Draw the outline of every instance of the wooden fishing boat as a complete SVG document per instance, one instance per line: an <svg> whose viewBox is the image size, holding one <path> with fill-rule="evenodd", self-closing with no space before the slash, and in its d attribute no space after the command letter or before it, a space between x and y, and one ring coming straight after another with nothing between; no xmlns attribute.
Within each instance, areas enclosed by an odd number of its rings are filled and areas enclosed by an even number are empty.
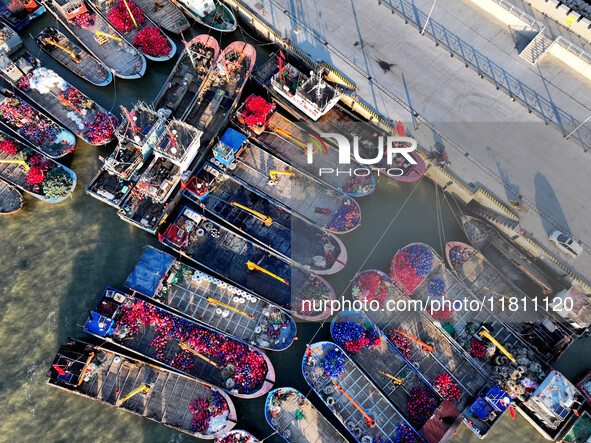
<svg viewBox="0 0 591 443"><path fill-rule="evenodd" d="M537 354L542 360L553 363L560 357L572 342L573 331L566 328L561 320L552 317L545 306L540 306L506 279L504 275L491 265L478 250L462 242L447 242L446 247L446 256L448 264L456 276L478 297L485 300L492 297L497 299L497 308L498 317L523 339ZM509 309L508 303L518 303L520 309Z"/></svg>
<svg viewBox="0 0 591 443"><path fill-rule="evenodd" d="M214 30L221 32L233 32L237 27L237 21L234 15L230 9L218 0L170 0L174 3L181 7L186 14L192 19L202 25Z"/></svg>
<svg viewBox="0 0 591 443"><path fill-rule="evenodd" d="M312 176L302 173L297 167L266 151L249 140L241 133L230 128L222 136L213 149L213 163L239 181L276 202L279 206L287 208L321 229L325 229L336 234L349 233L360 225L360 207L354 199L334 189L330 188Z"/></svg>
<svg viewBox="0 0 591 443"><path fill-rule="evenodd" d="M70 338L59 350L47 374L47 384L54 387L140 416L201 439L213 439L226 434L235 426L237 419L236 410L228 394L204 382L137 359L116 351L93 345L80 340ZM195 410L198 404L200 411Z"/></svg>
<svg viewBox="0 0 591 443"><path fill-rule="evenodd" d="M186 319L167 310L157 307L150 301L145 301L108 287L103 294L96 308L91 312L84 326L85 331L107 342L116 344L158 364L188 375L193 378L218 387L239 398L257 398L271 389L275 379L274 369L268 357L260 350L207 327Z"/></svg>
<svg viewBox="0 0 591 443"><path fill-rule="evenodd" d="M88 8L84 0L45 0L45 4L49 12L53 14L56 18L80 43L88 52L99 60L112 71L115 76L126 79L134 79L142 77L146 70L146 61L143 55L123 38L109 23L93 10Z"/></svg>
<svg viewBox="0 0 591 443"><path fill-rule="evenodd" d="M317 138L310 137L309 132L299 127L276 111L268 119L264 125L265 129L261 134L254 137L265 149L306 174L349 196L358 197L367 195L375 190L376 182L375 177L368 168L352 161L351 165L346 168L340 163L338 149L327 141L322 141L321 145ZM308 145L310 143L314 150L312 162L309 162Z"/></svg>
<svg viewBox="0 0 591 443"><path fill-rule="evenodd" d="M110 70L107 69L105 65L85 50L73 42L66 36L55 28L47 27L42 30L35 38L35 42L43 51L72 72L95 86L105 86L111 83L113 76Z"/></svg>
<svg viewBox="0 0 591 443"><path fill-rule="evenodd" d="M180 119L192 105L203 82L219 55L219 44L213 36L202 34L195 37L187 43L178 60L163 87L153 102L154 109L166 109L170 111L172 117Z"/></svg>
<svg viewBox="0 0 591 443"><path fill-rule="evenodd" d="M304 269L293 266L290 262L258 245L246 238L225 228L217 223L202 216L189 207L184 207L174 223L170 224L159 238L162 243L217 275L222 276L236 286L244 290L251 290L256 294L291 311L294 316L307 320L319 320L327 317L330 313L326 305L331 300L335 299L334 291L326 280Z"/></svg>
<svg viewBox="0 0 591 443"><path fill-rule="evenodd" d="M205 213L223 220L233 228L290 261L320 275L333 274L341 270L347 263L347 252L343 242L333 234L326 232L295 214L288 208L282 207L206 162L191 179L185 189L184 195L201 206Z"/></svg>
<svg viewBox="0 0 591 443"><path fill-rule="evenodd" d="M190 23L184 15L180 8L169 0L134 0L135 4L155 23L162 29L173 34L180 34L190 28Z"/></svg>
<svg viewBox="0 0 591 443"><path fill-rule="evenodd" d="M45 7L34 0L0 0L0 18L7 23L14 29L19 31L31 22L31 21L40 16L45 12Z"/></svg>
<svg viewBox="0 0 591 443"><path fill-rule="evenodd" d="M285 387L270 391L267 396L265 404L265 416L270 426L282 437L287 441L294 443L317 442L346 443L347 439L322 415L306 397L294 388Z"/></svg>
<svg viewBox="0 0 591 443"><path fill-rule="evenodd" d="M144 251L137 264L125 283L127 288L150 298L172 310L204 324L241 341L265 349L279 351L287 349L296 337L296 325L292 318L278 306L264 300L249 292L245 291L185 264L166 253L149 246Z"/></svg>
<svg viewBox="0 0 591 443"><path fill-rule="evenodd" d="M8 26L0 23L0 51L6 52L6 54L10 55L15 52L22 47L23 43L19 35Z"/></svg>
<svg viewBox="0 0 591 443"><path fill-rule="evenodd" d="M15 139L0 130L0 178L27 193L47 203L56 203L62 201L74 191L77 182L76 173L56 162L41 152Z"/></svg>
<svg viewBox="0 0 591 443"><path fill-rule="evenodd" d="M118 0L117 2L109 0L87 0L88 5L105 20L109 22L129 44L135 47L148 59L155 61L167 61L174 57L176 50L176 45L143 11L133 0Z"/></svg>
<svg viewBox="0 0 591 443"><path fill-rule="evenodd" d="M21 193L15 188L4 180L0 179L0 215L5 215L14 213L21 209L23 205L23 198Z"/></svg>
<svg viewBox="0 0 591 443"><path fill-rule="evenodd" d="M204 132L203 141L204 146L209 144L212 139L219 133L236 107L243 88L251 73L256 61L256 52L253 46L242 41L234 41L227 46L219 56L215 64L203 82L196 98L192 105L188 108L182 120Z"/></svg>
<svg viewBox="0 0 591 443"><path fill-rule="evenodd" d="M302 371L306 381L339 420L351 433L357 442L375 441L379 439L386 440L390 439L394 441L402 435L408 435L408 441L414 441L411 436L420 441L420 437L412 427L364 373L346 354L338 345L325 341L309 345L302 361Z"/></svg>
<svg viewBox="0 0 591 443"><path fill-rule="evenodd" d="M478 218L467 216L462 216L463 229L471 244L482 253L489 263L493 266L516 286L531 297L540 298L540 302L551 295L557 290L564 288L554 281L535 264L532 258L528 256L513 244L490 224Z"/></svg>
<svg viewBox="0 0 591 443"><path fill-rule="evenodd" d="M10 91L0 87L0 122L9 129L23 138L36 148L51 158L56 159L64 156L71 152L75 149L76 137L70 132L41 112L29 105L26 101L19 98Z"/></svg>
<svg viewBox="0 0 591 443"><path fill-rule="evenodd" d="M17 90L71 131L91 145L102 146L112 141L115 136L115 128L118 123L116 118L110 113L77 89L68 83L55 72L47 68L37 59L25 51L11 59L0 54L0 75Z"/></svg>
<svg viewBox="0 0 591 443"><path fill-rule="evenodd" d="M227 434L216 439L216 443L259 443L259 439L258 439L251 434L246 431L242 430L233 430Z"/></svg>

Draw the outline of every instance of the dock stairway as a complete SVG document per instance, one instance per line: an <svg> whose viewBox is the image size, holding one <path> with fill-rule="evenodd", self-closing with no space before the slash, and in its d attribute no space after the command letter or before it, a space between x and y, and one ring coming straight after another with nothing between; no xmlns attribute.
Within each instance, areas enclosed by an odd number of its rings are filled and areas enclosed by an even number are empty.
<svg viewBox="0 0 591 443"><path fill-rule="evenodd" d="M516 230L517 226L519 225L519 221L511 219L496 212L490 209L484 207L477 204L473 204L470 208L474 214L482 218L499 226L512 230Z"/></svg>
<svg viewBox="0 0 591 443"><path fill-rule="evenodd" d="M523 49L519 55L522 59L526 60L530 64L534 65L541 60L544 55L550 50L551 46L555 43L555 39L549 37L544 33L542 29L527 46Z"/></svg>

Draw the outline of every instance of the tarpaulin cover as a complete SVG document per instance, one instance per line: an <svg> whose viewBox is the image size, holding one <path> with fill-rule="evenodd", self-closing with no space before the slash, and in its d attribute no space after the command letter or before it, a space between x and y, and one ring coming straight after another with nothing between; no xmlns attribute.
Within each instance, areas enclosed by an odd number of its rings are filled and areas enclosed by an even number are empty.
<svg viewBox="0 0 591 443"><path fill-rule="evenodd" d="M511 402L509 395L497 386L495 386L488 390L485 396L487 400L493 407L499 411L504 411L508 407Z"/></svg>
<svg viewBox="0 0 591 443"><path fill-rule="evenodd" d="M244 142L246 140L247 136L233 129L229 128L222 136L219 141L232 148L234 152L238 151Z"/></svg>
<svg viewBox="0 0 591 443"><path fill-rule="evenodd" d="M475 414L482 420L485 420L493 410L490 404L487 403L482 397L478 397L475 401L470 407Z"/></svg>
<svg viewBox="0 0 591 443"><path fill-rule="evenodd" d="M147 296L153 296L158 288L159 282L166 273L175 259L173 256L152 247L148 246L144 251L138 262L125 283L125 286L132 290L136 291Z"/></svg>

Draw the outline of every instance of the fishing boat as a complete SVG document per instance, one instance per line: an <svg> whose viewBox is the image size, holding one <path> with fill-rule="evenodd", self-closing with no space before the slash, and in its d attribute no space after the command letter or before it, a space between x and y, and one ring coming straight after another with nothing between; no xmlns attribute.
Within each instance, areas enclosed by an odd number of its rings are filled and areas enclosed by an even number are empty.
<svg viewBox="0 0 591 443"><path fill-rule="evenodd" d="M393 155L391 163L385 152L384 144L390 135L406 137L406 131L403 124L399 121L393 132L389 129L369 122L364 118L339 103L340 92L337 88L329 87L338 90L333 92L336 100L322 112L316 113L314 118L309 110L313 108L314 104L308 104L308 110L299 106L292 100L288 100L288 94L285 89L299 88L295 78L301 78L301 71L290 63L287 68L280 55L274 54L262 65L254 71L253 78L262 86L269 90L277 102L289 112L300 120L306 120L305 128L312 131L316 137L322 133L337 133L357 136L359 153L360 157L366 159L375 159L381 155L381 160L367 167L398 181L409 182L415 181L421 178L426 170L426 166L422 157L415 150L409 154L416 164L411 163L409 159L400 154ZM318 70L312 70L313 77L319 75ZM330 88L320 86L318 90L325 91ZM383 137L381 150L378 136ZM320 76L319 83L330 86L324 82ZM299 111L293 110L295 105ZM311 122L308 117L312 118Z"/></svg>
<svg viewBox="0 0 591 443"><path fill-rule="evenodd" d="M227 434L216 439L216 443L259 443L259 439L258 439L251 434L246 431L242 430L233 430Z"/></svg>
<svg viewBox="0 0 591 443"><path fill-rule="evenodd" d="M556 291L564 288L554 281L535 264L532 258L528 256L513 244L490 224L478 218L462 215L462 221L463 229L472 246L479 250L489 263L499 271L517 287L532 297L539 298L540 303Z"/></svg>
<svg viewBox="0 0 591 443"><path fill-rule="evenodd" d="M265 195L280 206L288 209L318 227L336 234L349 233L360 225L360 208L356 201L347 195L329 187L313 177L303 173L295 166L268 152L249 140L241 133L230 127L222 136L213 149L212 163L258 193Z"/></svg>
<svg viewBox="0 0 591 443"><path fill-rule="evenodd" d="M75 150L76 137L70 132L54 121L31 106L25 101L19 98L9 91L0 87L0 122L9 129L20 136L27 141L34 147L52 159L56 159L64 156Z"/></svg>
<svg viewBox="0 0 591 443"><path fill-rule="evenodd" d="M17 90L75 134L91 145L100 146L107 144L114 139L117 120L113 115L70 84L52 70L47 68L37 59L25 51L11 59L0 53L0 75Z"/></svg>
<svg viewBox="0 0 591 443"><path fill-rule="evenodd" d="M183 9L184 12L192 19L202 25L219 32L233 32L237 27L237 21L234 15L230 9L218 0L170 0Z"/></svg>
<svg viewBox="0 0 591 443"><path fill-rule="evenodd" d="M251 344L261 349L280 351L287 349L296 337L296 325L292 318L278 306L252 294L187 265L168 254L149 246L144 251L124 285L131 290L146 296L174 311L195 320L243 342Z"/></svg>
<svg viewBox="0 0 591 443"><path fill-rule="evenodd" d="M83 0L46 0L45 4L48 10L79 42L88 52L110 69L115 76L125 79L134 79L141 78L146 70L146 61L143 55L120 35L117 30L91 8L89 8Z"/></svg>
<svg viewBox="0 0 591 443"><path fill-rule="evenodd" d="M75 188L77 180L76 175L71 169L67 168L56 162L41 152L15 139L0 130L0 178L25 192L47 203L57 203L71 195Z"/></svg>
<svg viewBox="0 0 591 443"><path fill-rule="evenodd" d="M350 359L358 365L381 390L387 398L421 435L427 442L437 442L448 439L461 421L460 414L452 402L459 398L460 391L447 372L440 373L432 380L425 379L421 372L408 363L395 347L390 347L386 336L373 326L361 312L351 311L341 311L332 321L330 330L333 340L346 352Z"/></svg>
<svg viewBox="0 0 591 443"><path fill-rule="evenodd" d="M587 411L583 411L583 412L573 425L570 430L567 431L565 435L561 437L563 443L587 443L591 438L591 415Z"/></svg>
<svg viewBox="0 0 591 443"><path fill-rule="evenodd" d="M71 338L61 346L47 373L47 385L129 412L201 439L213 439L226 434L235 426L237 419L236 410L228 394L204 382L131 357L122 353Z"/></svg>
<svg viewBox="0 0 591 443"><path fill-rule="evenodd" d="M23 205L23 198L21 193L15 188L4 180L0 179L0 215L5 215L14 213L21 209Z"/></svg>
<svg viewBox="0 0 591 443"><path fill-rule="evenodd" d="M265 417L270 426L282 437L287 441L293 443L317 442L346 443L347 439L322 415L306 397L294 388L285 387L269 391L265 403Z"/></svg>
<svg viewBox="0 0 591 443"><path fill-rule="evenodd" d="M31 22L31 21L40 16L45 12L45 7L34 0L0 0L0 18L7 23L14 29L19 31Z"/></svg>
<svg viewBox="0 0 591 443"><path fill-rule="evenodd" d="M333 274L342 270L347 261L347 252L343 242L334 235L323 230L301 218L287 208L279 206L263 195L256 192L247 186L206 162L191 179L185 188L184 195L201 206L205 213L223 220L236 230L249 237L290 261L320 275Z"/></svg>
<svg viewBox="0 0 591 443"><path fill-rule="evenodd" d="M405 436L409 442L422 441L416 431L404 418L364 373L346 354L338 345L325 341L309 345L302 361L302 371L305 379L310 386L333 413L350 432L356 441L364 443L369 441L392 440Z"/></svg>
<svg viewBox="0 0 591 443"><path fill-rule="evenodd" d="M512 417L514 420L514 404L509 396L497 386L486 386L476 398L462 413L463 422L478 438L483 439L487 436L495 424L499 422L507 410L511 411Z"/></svg>
<svg viewBox="0 0 591 443"><path fill-rule="evenodd" d="M65 35L55 28L51 27L46 27L35 38L35 42L43 51L70 71L83 79L96 86L105 86L111 83L113 75L109 69L102 63L84 49L73 42Z"/></svg>
<svg viewBox="0 0 591 443"><path fill-rule="evenodd" d="M187 110L182 120L204 132L204 145L209 143L221 130L236 107L243 88L251 73L256 61L256 52L253 46L242 41L234 41L227 46L220 55L212 68L203 82L195 100Z"/></svg>
<svg viewBox="0 0 591 443"><path fill-rule="evenodd" d="M182 194L180 189L173 192L167 202L158 202L151 198L146 196L142 190L134 186L130 192L122 203L118 211L118 216L124 221L152 234L156 234L159 229L174 209L180 199Z"/></svg>
<svg viewBox="0 0 591 443"><path fill-rule="evenodd" d="M217 275L222 276L236 286L243 290L250 290L262 297L285 308L291 309L291 313L296 317L307 320L322 320L330 314L327 303L335 298L334 289L322 278L304 269L293 266L290 262L258 245L244 237L199 214L190 207L184 207L175 221L169 225L160 237L162 243Z"/></svg>
<svg viewBox="0 0 591 443"><path fill-rule="evenodd" d="M166 109L170 111L172 117L180 119L192 105L203 82L219 55L219 44L213 36L202 34L193 38L185 47L163 87L153 102L154 109Z"/></svg>
<svg viewBox="0 0 591 443"><path fill-rule="evenodd" d="M492 297L497 299L497 308L498 317L523 339L537 354L542 360L553 363L560 357L572 342L572 331L563 326L562 321L552 317L544 306L540 306L507 280L504 275L491 265L478 250L462 242L447 242L446 247L446 256L448 264L456 276L478 297L485 300ZM519 305L521 309L508 309L505 305L513 302Z"/></svg>
<svg viewBox="0 0 591 443"><path fill-rule="evenodd" d="M322 182L336 190L354 197L366 196L375 190L376 179L369 169L352 160L350 167L344 168L339 159L338 149L329 142L311 136L309 132L296 125L277 112L273 112L265 123L265 129L261 134L254 137L265 149L306 174ZM312 150L312 161L309 160L309 144Z"/></svg>
<svg viewBox="0 0 591 443"><path fill-rule="evenodd" d="M268 357L258 349L229 337L157 306L150 301L145 301L108 287L104 292L97 306L90 314L84 325L85 331L107 342L116 344L156 363L187 375L192 378L218 387L239 398L255 398L263 395L271 389L275 379L274 369Z"/></svg>
<svg viewBox="0 0 591 443"><path fill-rule="evenodd" d="M174 57L176 50L176 45L150 18L133 0L118 0L117 2L110 0L87 0L88 5L105 20L109 22L129 44L135 47L148 59L154 61L167 61Z"/></svg>
<svg viewBox="0 0 591 443"><path fill-rule="evenodd" d="M135 181L126 180L119 176L110 172L104 168L100 168L98 172L86 188L87 193L97 199L109 205L119 209L135 185Z"/></svg>
<svg viewBox="0 0 591 443"><path fill-rule="evenodd" d="M0 23L0 51L4 51L8 56L15 52L22 47L23 43L19 35L8 26Z"/></svg>
<svg viewBox="0 0 591 443"><path fill-rule="evenodd" d="M135 3L144 13L147 16L162 29L173 34L180 34L190 28L190 23L184 15L180 8L169 0L134 0Z"/></svg>

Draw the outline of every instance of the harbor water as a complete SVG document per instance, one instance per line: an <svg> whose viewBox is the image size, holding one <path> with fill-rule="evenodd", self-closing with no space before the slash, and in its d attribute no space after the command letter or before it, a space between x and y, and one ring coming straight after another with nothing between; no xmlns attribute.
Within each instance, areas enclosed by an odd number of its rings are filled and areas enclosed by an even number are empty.
<svg viewBox="0 0 591 443"><path fill-rule="evenodd" d="M72 196L61 203L50 205L25 195L25 207L16 214L0 218L0 279L0 405L0 442L117 442L189 442L193 438L140 417L45 386L45 375L58 348L68 337L89 339L82 331L81 325L107 285L120 288L147 244L163 249L155 237L122 221L114 209L85 194L84 190L101 165L99 156L107 157L114 147L93 148L78 140L76 151L61 162L76 172L79 184ZM362 214L362 224L357 230L341 237L348 248L349 260L344 270L327 278L339 296L350 297L350 281L358 271L373 268L387 271L392 256L400 248L412 242L425 242L440 252L446 241L465 239L456 215L449 209L456 204L445 197L426 178L414 183L396 182L386 177L379 177L376 192L358 200ZM103 88L94 87L71 74L39 50L27 34L24 44L34 55L100 104L118 115L120 103L128 108L139 99L151 103L174 65L174 60L166 63L149 62L147 75L140 80L128 81L116 79L115 83ZM298 340L285 352L268 352L277 372L276 387L292 386L304 393L347 436L346 431L322 404L301 376L301 362L307 342L329 339L329 321L324 325L298 322ZM236 428L247 430L268 442L283 442L266 423L264 417L264 397L253 400L234 399L239 419ZM513 422L507 413L486 439L492 443L535 442L545 441L519 414ZM576 343L556 366L572 379L580 377L591 364L591 356L580 351L584 343ZM259 65L268 54L269 46L246 36L249 31L240 28L231 35L221 35L220 44L223 49L231 41L245 38L257 48ZM54 17L47 14L24 31L34 35L47 25L57 26ZM476 442L478 438L462 424L452 442ZM194 26L184 36L186 40L207 30ZM177 39L178 51L182 50L183 44Z"/></svg>

